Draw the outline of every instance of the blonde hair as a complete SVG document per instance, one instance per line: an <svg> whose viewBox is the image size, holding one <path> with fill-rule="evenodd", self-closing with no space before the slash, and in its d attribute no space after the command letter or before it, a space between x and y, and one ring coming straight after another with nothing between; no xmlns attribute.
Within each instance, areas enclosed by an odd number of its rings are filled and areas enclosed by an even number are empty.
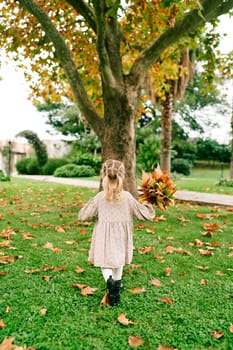
<svg viewBox="0 0 233 350"><path fill-rule="evenodd" d="M110 201L115 201L121 199L121 193L123 189L123 183L125 175L125 168L123 163L119 161L110 159L106 161L105 161L102 167L101 173L103 189L105 193L105 198Z"/></svg>

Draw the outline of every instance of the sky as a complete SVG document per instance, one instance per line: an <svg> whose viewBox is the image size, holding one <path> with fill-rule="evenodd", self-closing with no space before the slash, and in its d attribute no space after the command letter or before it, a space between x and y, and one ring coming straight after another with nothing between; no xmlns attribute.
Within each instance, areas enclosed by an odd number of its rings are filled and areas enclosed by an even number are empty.
<svg viewBox="0 0 233 350"><path fill-rule="evenodd" d="M58 137L52 136L45 131L48 130L49 126L45 124L46 119L43 115L43 113L39 113L28 99L29 92L28 85L24 79L23 72L15 71L13 64L9 62L8 64L1 62L0 73L1 80L0 81L0 96L1 101L0 108L0 140L13 140L16 134L24 130L30 130L35 132L43 140L59 138ZM219 126L207 132L207 136L215 139L221 143L227 143L230 139L230 112L228 116L216 116L220 122ZM226 35L221 44L221 52L227 52L233 49L233 34L232 30L233 18L230 19L229 15L221 16L221 23L219 27L219 32ZM228 92L231 99L233 95L233 83L230 81Z"/></svg>

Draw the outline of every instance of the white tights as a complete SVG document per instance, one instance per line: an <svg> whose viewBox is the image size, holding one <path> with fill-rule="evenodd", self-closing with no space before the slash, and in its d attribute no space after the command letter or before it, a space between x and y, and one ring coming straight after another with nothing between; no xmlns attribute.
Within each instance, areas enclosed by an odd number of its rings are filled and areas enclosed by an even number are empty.
<svg viewBox="0 0 233 350"><path fill-rule="evenodd" d="M121 280L123 271L123 266L116 268L101 268L102 273L105 280L106 282L111 275L113 279L114 280Z"/></svg>

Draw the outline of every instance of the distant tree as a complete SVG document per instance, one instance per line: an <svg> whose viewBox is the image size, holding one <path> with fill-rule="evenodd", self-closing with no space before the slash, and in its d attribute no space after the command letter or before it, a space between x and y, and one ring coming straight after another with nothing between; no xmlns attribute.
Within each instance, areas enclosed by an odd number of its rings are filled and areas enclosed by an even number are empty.
<svg viewBox="0 0 233 350"><path fill-rule="evenodd" d="M32 131L28 130L24 130L17 134L16 136L26 138L28 141L33 147L35 152L39 167L42 168L46 163L48 159L48 156L46 146L39 138L37 134Z"/></svg>

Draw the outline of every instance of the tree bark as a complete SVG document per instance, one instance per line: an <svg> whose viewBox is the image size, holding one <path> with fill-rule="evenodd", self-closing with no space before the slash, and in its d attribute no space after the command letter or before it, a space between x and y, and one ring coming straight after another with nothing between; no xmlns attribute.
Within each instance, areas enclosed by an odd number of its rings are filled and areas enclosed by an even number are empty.
<svg viewBox="0 0 233 350"><path fill-rule="evenodd" d="M166 92L165 96L165 100L161 102L162 107L161 124L161 135L160 158L160 166L162 170L168 172L166 173L170 174L171 168L171 151L172 129L172 116L173 112L174 94L174 81L171 81L171 85L170 90Z"/></svg>

